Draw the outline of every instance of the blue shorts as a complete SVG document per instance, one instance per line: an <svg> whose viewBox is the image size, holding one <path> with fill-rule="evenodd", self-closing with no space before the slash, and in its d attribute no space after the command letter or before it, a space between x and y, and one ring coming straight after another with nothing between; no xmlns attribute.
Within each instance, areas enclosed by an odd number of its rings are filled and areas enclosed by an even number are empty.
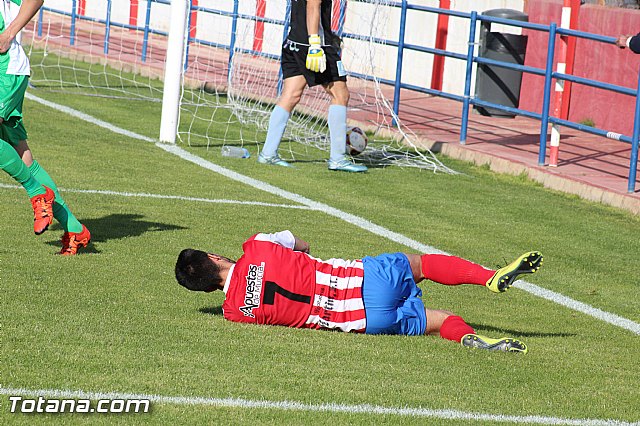
<svg viewBox="0 0 640 426"><path fill-rule="evenodd" d="M366 257L362 259L364 270L363 295L366 317L366 334L387 334L420 335L425 333L427 321L425 307L420 297L422 293L414 281L412 271L407 257L401 253L383 254L376 257Z"/></svg>

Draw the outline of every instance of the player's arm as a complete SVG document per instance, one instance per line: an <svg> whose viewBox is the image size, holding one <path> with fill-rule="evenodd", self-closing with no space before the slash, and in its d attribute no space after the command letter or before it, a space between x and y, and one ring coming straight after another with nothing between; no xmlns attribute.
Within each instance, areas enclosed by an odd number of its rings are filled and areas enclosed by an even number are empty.
<svg viewBox="0 0 640 426"><path fill-rule="evenodd" d="M321 45L321 37L318 35L320 26L321 8L322 0L308 0L306 8L306 19L307 31L309 35L309 48L306 60L306 68L312 71L323 73L326 69L326 57Z"/></svg>
<svg viewBox="0 0 640 426"><path fill-rule="evenodd" d="M616 43L617 46L623 49L629 47L632 51L636 53L640 53L640 33L634 36L630 35L621 35L617 38Z"/></svg>
<svg viewBox="0 0 640 426"><path fill-rule="evenodd" d="M616 41L616 45L622 49L623 49L629 46L628 45L629 39L632 37L629 35L619 35Z"/></svg>
<svg viewBox="0 0 640 426"><path fill-rule="evenodd" d="M265 233L261 233L257 234L253 237L256 241L268 241L296 251L300 251L302 252L309 253L310 247L309 243L308 243L294 235L290 231L286 230L278 232L269 234Z"/></svg>
<svg viewBox="0 0 640 426"><path fill-rule="evenodd" d="M28 23L43 5L43 0L23 0L18 14L14 20L10 23L0 35L0 53L3 53L9 50L12 41L17 35Z"/></svg>
<svg viewBox="0 0 640 426"><path fill-rule="evenodd" d="M310 244L305 241L295 236L294 235L295 241L295 242L293 250L296 251L300 251L306 253L310 253Z"/></svg>
<svg viewBox="0 0 640 426"><path fill-rule="evenodd" d="M321 6L322 0L308 0L306 8L306 20L307 30L309 35L315 34L317 35L319 31L320 24L321 10Z"/></svg>

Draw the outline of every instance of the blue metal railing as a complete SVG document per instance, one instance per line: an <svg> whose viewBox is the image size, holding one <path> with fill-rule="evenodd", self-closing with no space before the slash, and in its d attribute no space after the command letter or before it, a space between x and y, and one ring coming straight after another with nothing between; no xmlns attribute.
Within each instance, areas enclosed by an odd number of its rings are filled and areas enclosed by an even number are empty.
<svg viewBox="0 0 640 426"><path fill-rule="evenodd" d="M470 16L471 20L466 61L466 66L464 94L463 101L462 120L460 136L460 140L463 145L466 141L470 100L470 96L471 80L473 60L475 48L475 42L476 24L477 12L473 11Z"/></svg>
<svg viewBox="0 0 640 426"><path fill-rule="evenodd" d="M397 40L389 40L344 32L345 6L343 1L339 13L338 35L345 39L360 39L397 48L395 79L374 78L379 82L394 86L393 112L397 117L401 104L401 88L443 97L462 103L460 138L460 144L466 143L470 105L494 108L541 121L538 162L541 166L545 163L548 128L549 123L555 124L631 144L632 148L630 161L627 192L635 192L640 128L640 72L638 78L638 87L634 90L629 88L553 71L553 60L555 52L555 40L557 35L571 36L606 43L615 43L615 38L574 30L558 28L556 24L544 25L483 15L476 12L468 13L411 4L406 0L387 3L387 7L397 8L400 12L400 29ZM631 137L550 116L551 87L553 79L566 81L636 97L633 133ZM544 84L542 112L538 113L489 102L473 97L470 92L474 63L495 66L541 76L545 79ZM477 21L500 24L549 33L546 64L544 69L493 60L475 55ZM436 14L443 14L469 20L468 51L464 54L407 43L405 39L408 10ZM402 82L402 72L405 50L427 53L466 61L464 96ZM239 21L244 20L273 24L283 26L283 41L288 33L290 4L289 0L284 21L239 13L239 0L233 0L233 11L221 10L192 5L190 10L220 16L231 19L231 32L228 43L217 41L188 37L185 59L185 71L188 67L189 44L194 44L229 50L228 76L231 76L234 54L245 53L278 61L279 55L237 47L236 34ZM166 32L151 28L150 21L152 4L170 5L170 0L148 0L146 6L145 21L142 27L112 21L111 16L112 0L107 0L105 20L78 14L76 10L76 0L72 0L72 11L42 7L38 16L37 29L38 36L42 38L43 12L47 11L71 17L70 45L74 45L76 40L76 21L81 20L104 24L105 28L104 43L104 53L108 55L110 28L115 27L135 30L143 33L141 61L147 61L149 37L153 34L167 36ZM351 76L373 81L374 76L351 72ZM282 91L282 78L280 73L278 93ZM357 0L363 3L374 3L376 0Z"/></svg>
<svg viewBox="0 0 640 426"><path fill-rule="evenodd" d="M407 14L407 3L403 2L401 6L400 21L399 40L397 45L398 51L396 65L396 76L402 76L402 70L405 45L405 34ZM401 78L396 78L394 86L394 94L393 109L396 116L399 109L401 82ZM397 124L395 116L393 120L393 125L396 126Z"/></svg>
<svg viewBox="0 0 640 426"><path fill-rule="evenodd" d="M555 23L551 23L549 31L548 51L546 61L544 86L543 95L543 104L541 122L541 129L544 129L544 134L541 132L540 139L540 144L538 164L543 166L546 152L546 144L548 128L550 103L550 99L553 67L553 55L548 52L555 52L555 42L557 27Z"/></svg>
<svg viewBox="0 0 640 426"><path fill-rule="evenodd" d="M143 63L147 58L147 54L149 38L152 34L168 37L167 31L156 30L152 28L150 23L151 9L151 4L171 5L169 0L147 0L145 23L143 27L119 22L111 19L112 5L113 0L107 0L106 14L104 19L97 18L90 16L82 15L77 12L77 0L72 0L71 11L57 9L45 6L42 7L39 12L36 27L38 37L42 37L43 33L44 12L49 12L70 17L71 21L70 30L70 45L75 45L76 35L77 20L102 24L105 26L105 31L103 45L103 50L105 54L109 54L109 42L110 32L112 27L134 30L143 32L143 45L141 57Z"/></svg>
<svg viewBox="0 0 640 426"><path fill-rule="evenodd" d="M231 42L229 50L228 71L228 78L230 79L232 75L233 60L233 56L235 51L235 46L237 30L237 25L239 18L234 18L232 21ZM238 17L239 16L238 12L239 8L239 0L235 0L233 8L233 17Z"/></svg>
<svg viewBox="0 0 640 426"><path fill-rule="evenodd" d="M70 41L70 45L74 45L75 43L75 39L76 29L75 31L76 23L76 19L77 17L76 12L77 8L76 3L77 5L77 0L73 0L72 3L72 12L71 19L70 34L71 32Z"/></svg>

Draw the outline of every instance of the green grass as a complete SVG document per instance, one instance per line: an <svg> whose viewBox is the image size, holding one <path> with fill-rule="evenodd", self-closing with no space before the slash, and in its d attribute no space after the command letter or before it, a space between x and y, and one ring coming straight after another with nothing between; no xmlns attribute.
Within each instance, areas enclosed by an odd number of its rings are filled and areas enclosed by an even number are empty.
<svg viewBox="0 0 640 426"><path fill-rule="evenodd" d="M635 334L516 289L498 296L475 286L447 287L425 282L422 286L426 306L455 311L482 333L493 336L510 335L522 338L531 348L526 356L471 351L436 337L368 336L227 323L220 314L222 294L193 294L176 285L172 270L179 250L188 246L239 257L242 242L255 232L288 229L311 243L314 256L352 258L392 251L412 251L407 247L318 211L91 194L61 191L74 212L92 231L94 243L77 258L56 257L61 230L57 225L38 238L31 233L32 219L27 198L21 189L0 189L0 215L5 218L0 228L0 286L2 291L0 365L2 386L35 389L72 389L257 400L355 404L459 410L500 415L529 415L638 421L639 341ZM546 254L543 269L527 280L603 310L640 323L639 283L640 219L628 213L547 190L522 178L500 175L458 161L442 160L465 175L455 176L388 167L354 175L327 172L323 152L308 151L308 161L297 161L293 170L256 166L255 152L251 160L223 159L218 149L184 146L189 151L224 167L366 219L415 240L493 267L533 248ZM292 202L215 174L139 140L129 139L29 101L25 105L26 122L35 155L62 188L90 189L288 204ZM192 424L386 424L459 424L465 422L368 414L342 414L155 404L151 414L120 416L37 416L38 421L61 422ZM157 137L160 105L35 91L31 92L149 137ZM0 407L0 423L33 423L34 416L9 414L5 396ZM0 183L14 183L2 173Z"/></svg>

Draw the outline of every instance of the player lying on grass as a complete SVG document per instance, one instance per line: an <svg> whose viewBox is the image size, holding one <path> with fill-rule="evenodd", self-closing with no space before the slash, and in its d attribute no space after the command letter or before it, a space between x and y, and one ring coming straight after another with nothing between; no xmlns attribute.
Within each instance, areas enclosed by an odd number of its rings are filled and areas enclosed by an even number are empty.
<svg viewBox="0 0 640 426"><path fill-rule="evenodd" d="M532 273L540 268L543 258L539 252L525 253L509 265L495 271L457 257L437 254L387 254L355 260L331 259L323 261L309 255L309 244L296 237L288 230L272 234L258 233L243 243L243 256L236 262L219 255L186 248L179 255L175 268L176 280L189 290L209 292L221 289L226 295L222 306L225 318L230 321L304 328L327 329L373 334L397 334L412 335L435 334L468 347L502 351L526 353L528 349L523 342L512 338L494 339L479 335L460 317L448 311L425 308L417 283L425 279L446 285L473 284L485 286L495 293L507 290L519 274Z"/></svg>
<svg viewBox="0 0 640 426"><path fill-rule="evenodd" d="M75 255L79 247L85 247L90 239L90 232L74 216L60 195L54 182L42 166L35 160L27 143L27 133L22 121L22 107L30 73L29 59L15 37L43 5L43 0L24 0L16 15L8 0L1 0L0 13L0 168L23 186L31 200L34 213L34 232L38 235L47 230L54 217L58 220L64 229L61 254L66 255Z"/></svg>

